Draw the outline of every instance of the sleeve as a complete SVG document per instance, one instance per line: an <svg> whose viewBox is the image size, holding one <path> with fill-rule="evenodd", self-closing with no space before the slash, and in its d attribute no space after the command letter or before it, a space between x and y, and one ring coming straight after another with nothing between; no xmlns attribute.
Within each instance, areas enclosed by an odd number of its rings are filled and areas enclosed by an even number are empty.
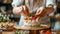
<svg viewBox="0 0 60 34"><path fill-rule="evenodd" d="M46 6L48 6L50 4L55 5L56 3L56 1L54 0L46 0Z"/></svg>
<svg viewBox="0 0 60 34"><path fill-rule="evenodd" d="M49 4L51 4L55 7L53 7L55 12L56 10L56 6L57 8L56 4L56 0L46 0L46 6L47 8Z"/></svg>
<svg viewBox="0 0 60 34"><path fill-rule="evenodd" d="M23 0L13 0L12 5L13 7L16 6L20 5L25 1Z"/></svg>

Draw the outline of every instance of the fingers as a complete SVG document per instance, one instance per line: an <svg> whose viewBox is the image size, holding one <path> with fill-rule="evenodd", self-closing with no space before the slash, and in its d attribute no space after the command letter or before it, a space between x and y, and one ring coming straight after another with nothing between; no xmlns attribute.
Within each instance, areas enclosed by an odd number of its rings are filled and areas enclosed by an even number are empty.
<svg viewBox="0 0 60 34"><path fill-rule="evenodd" d="M28 15L29 14L28 9L26 6L23 6L23 11L24 9L23 13L26 15Z"/></svg>
<svg viewBox="0 0 60 34"><path fill-rule="evenodd" d="M45 7L41 7L37 10L36 15L37 15L41 17L43 17L47 15L47 12Z"/></svg>
<svg viewBox="0 0 60 34"><path fill-rule="evenodd" d="M28 13L28 8L25 6L21 6L19 7L14 7L13 9L13 13L16 14L21 14L28 15L29 11Z"/></svg>
<svg viewBox="0 0 60 34"><path fill-rule="evenodd" d="M39 15L43 12L44 8L45 7L41 7L37 10L36 15Z"/></svg>

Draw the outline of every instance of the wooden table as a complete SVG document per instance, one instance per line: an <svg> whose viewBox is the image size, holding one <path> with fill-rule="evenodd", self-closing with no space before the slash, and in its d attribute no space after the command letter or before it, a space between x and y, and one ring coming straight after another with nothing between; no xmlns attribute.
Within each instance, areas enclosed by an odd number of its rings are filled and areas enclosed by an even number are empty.
<svg viewBox="0 0 60 34"><path fill-rule="evenodd" d="M25 27L17 26L13 26L18 30L27 30L31 32L28 34L40 34L40 32L39 31L43 29L47 29L50 28L50 25L45 26L47 27Z"/></svg>
<svg viewBox="0 0 60 34"><path fill-rule="evenodd" d="M29 34L40 34L40 32L39 31L43 29L49 29L50 27L49 23L46 27L46 25L43 27L27 27L15 26L11 29L0 29L2 30L6 32L6 31L9 32L15 31L18 30L23 30L30 31ZM44 25L43 23L42 25Z"/></svg>

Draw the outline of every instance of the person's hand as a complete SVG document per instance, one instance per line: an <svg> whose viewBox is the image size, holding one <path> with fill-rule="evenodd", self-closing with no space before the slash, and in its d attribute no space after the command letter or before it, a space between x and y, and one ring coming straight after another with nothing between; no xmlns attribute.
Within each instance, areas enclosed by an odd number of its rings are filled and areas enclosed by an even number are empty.
<svg viewBox="0 0 60 34"><path fill-rule="evenodd" d="M40 15L41 13L44 9L44 7L41 7L37 10L36 15Z"/></svg>
<svg viewBox="0 0 60 34"><path fill-rule="evenodd" d="M20 11L21 13L23 9L22 6L20 7L14 7L13 9L13 13L17 15L18 14L20 14Z"/></svg>
<svg viewBox="0 0 60 34"><path fill-rule="evenodd" d="M23 8L23 13L24 15L28 15L29 13L28 8L26 6L22 6Z"/></svg>
<svg viewBox="0 0 60 34"><path fill-rule="evenodd" d="M41 7L37 10L36 14L37 16L41 16L42 17L46 15L46 11L45 7Z"/></svg>
<svg viewBox="0 0 60 34"><path fill-rule="evenodd" d="M29 14L28 9L27 7L22 5L23 6L18 7L14 7L13 9L13 13L16 14L22 14L23 12L24 15L28 15Z"/></svg>
<svg viewBox="0 0 60 34"><path fill-rule="evenodd" d="M24 11L22 12L27 15L29 12L28 13L28 8L26 6L22 6Z"/></svg>

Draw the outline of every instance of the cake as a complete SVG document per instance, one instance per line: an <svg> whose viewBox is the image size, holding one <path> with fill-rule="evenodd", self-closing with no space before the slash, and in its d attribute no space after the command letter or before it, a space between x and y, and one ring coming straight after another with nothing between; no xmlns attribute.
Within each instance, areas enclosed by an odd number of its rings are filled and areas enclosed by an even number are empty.
<svg viewBox="0 0 60 34"><path fill-rule="evenodd" d="M38 18L34 17L25 17L24 20L24 25L22 26L29 27L37 27L41 24L38 22Z"/></svg>
<svg viewBox="0 0 60 34"><path fill-rule="evenodd" d="M40 22L38 22L38 18L36 17L28 17L24 16L24 17L21 16L20 24L19 25L23 27L28 27L29 28L34 27L38 27L40 24Z"/></svg>

